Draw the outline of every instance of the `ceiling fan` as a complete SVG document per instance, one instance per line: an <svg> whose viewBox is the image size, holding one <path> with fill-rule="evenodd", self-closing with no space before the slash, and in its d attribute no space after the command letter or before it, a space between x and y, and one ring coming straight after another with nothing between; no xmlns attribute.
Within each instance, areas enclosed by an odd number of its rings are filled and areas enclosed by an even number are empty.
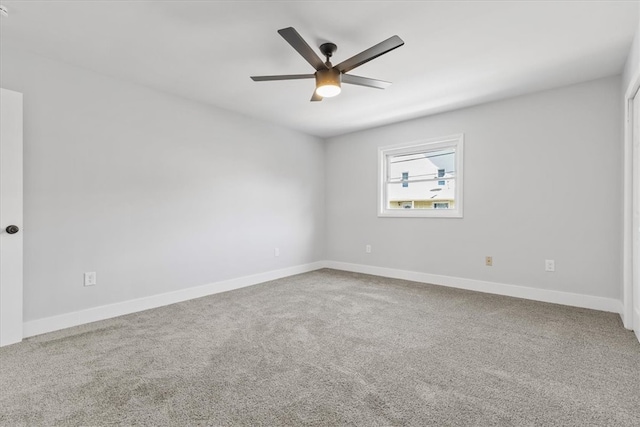
<svg viewBox="0 0 640 427"><path fill-rule="evenodd" d="M321 101L325 97L332 97L338 95L341 90L341 83L345 83L381 89L391 86L390 82L353 75L346 73L382 55L403 45L404 41L399 37L395 35L334 66L330 63L330 59L338 47L332 43L325 43L320 46L320 51L327 58L325 63L321 59L293 27L289 27L277 31L304 59L316 69L316 73L310 74L278 75L268 76L251 76L251 80L258 81L291 80L298 79L307 79L316 78L316 88L310 101Z"/></svg>

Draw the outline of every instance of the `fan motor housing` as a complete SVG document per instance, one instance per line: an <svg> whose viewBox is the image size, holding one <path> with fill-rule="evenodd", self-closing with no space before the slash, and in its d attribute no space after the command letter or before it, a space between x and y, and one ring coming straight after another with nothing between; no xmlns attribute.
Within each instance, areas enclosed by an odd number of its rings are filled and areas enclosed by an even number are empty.
<svg viewBox="0 0 640 427"><path fill-rule="evenodd" d="M337 86L340 87L341 85L341 77L342 73L335 68L330 68L325 70L319 70L315 73L316 83L316 87L319 87L327 85Z"/></svg>

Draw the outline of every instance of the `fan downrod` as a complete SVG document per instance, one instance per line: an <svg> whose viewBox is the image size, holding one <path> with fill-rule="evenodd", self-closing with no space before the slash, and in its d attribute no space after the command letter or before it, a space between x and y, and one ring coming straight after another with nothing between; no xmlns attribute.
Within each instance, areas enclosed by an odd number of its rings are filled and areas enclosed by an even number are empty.
<svg viewBox="0 0 640 427"><path fill-rule="evenodd" d="M333 43L324 43L319 46L321 52L327 59L328 62L329 60L333 54L337 49L337 45Z"/></svg>

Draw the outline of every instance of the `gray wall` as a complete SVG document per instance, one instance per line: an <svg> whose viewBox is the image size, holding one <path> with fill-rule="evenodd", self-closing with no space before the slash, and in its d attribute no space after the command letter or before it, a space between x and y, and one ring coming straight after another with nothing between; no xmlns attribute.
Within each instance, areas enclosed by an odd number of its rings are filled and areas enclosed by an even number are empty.
<svg viewBox="0 0 640 427"><path fill-rule="evenodd" d="M29 54L3 49L0 86L25 93L25 321L27 321L325 259L620 299L621 263L622 143L620 77L614 77L346 135L326 141ZM376 217L377 147L462 132L465 136L465 210L463 219L381 218ZM98 286L86 288L81 285L84 271L97 271ZM544 259L556 259L556 273L544 273ZM485 255L494 256L494 267L484 267ZM373 245L373 253L365 254L365 244ZM273 256L275 246L281 249L281 257Z"/></svg>
<svg viewBox="0 0 640 427"><path fill-rule="evenodd" d="M326 150L327 260L390 268L621 299L621 263L622 149L620 76L599 80L341 136L328 140ZM377 218L377 147L447 135L465 133L464 219L410 218ZM544 259L555 259L556 273L544 272ZM488 255L493 256L493 267L485 267L483 258ZM365 254L365 244L372 244L372 254Z"/></svg>
<svg viewBox="0 0 640 427"><path fill-rule="evenodd" d="M24 317L26 321L321 260L324 254L324 149L322 140L56 62L3 48L0 86L24 93L25 207L24 231L25 247ZM83 288L83 272L97 271L98 285ZM274 247L280 248L281 257L274 257Z"/></svg>

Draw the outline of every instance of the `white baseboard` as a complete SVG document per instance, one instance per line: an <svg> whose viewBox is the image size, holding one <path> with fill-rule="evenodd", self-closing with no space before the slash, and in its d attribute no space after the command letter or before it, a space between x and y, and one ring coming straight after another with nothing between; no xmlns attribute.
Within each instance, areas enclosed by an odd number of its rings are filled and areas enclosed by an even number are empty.
<svg viewBox="0 0 640 427"><path fill-rule="evenodd" d="M325 268L361 273L413 281L520 298L611 312L620 314L623 309L622 302L614 299L492 282L372 266L331 261L320 261L311 263L228 280L157 295L116 303L31 321L25 322L23 326L23 333L25 338L45 333L167 305L218 293L224 292L290 276ZM640 321L640 312L634 310L635 322ZM636 328L636 334L640 342L640 328Z"/></svg>
<svg viewBox="0 0 640 427"><path fill-rule="evenodd" d="M623 309L622 302L615 299L552 290L548 290L514 285L432 274L365 265L346 263L334 261L325 261L325 267L334 269L413 281L494 294L565 305L591 309L621 314Z"/></svg>
<svg viewBox="0 0 640 427"><path fill-rule="evenodd" d="M24 322L23 327L23 337L28 337L106 319L180 302L205 296L228 291L319 269L324 267L324 261L312 263L257 274L175 291L127 301L87 309L55 316Z"/></svg>

